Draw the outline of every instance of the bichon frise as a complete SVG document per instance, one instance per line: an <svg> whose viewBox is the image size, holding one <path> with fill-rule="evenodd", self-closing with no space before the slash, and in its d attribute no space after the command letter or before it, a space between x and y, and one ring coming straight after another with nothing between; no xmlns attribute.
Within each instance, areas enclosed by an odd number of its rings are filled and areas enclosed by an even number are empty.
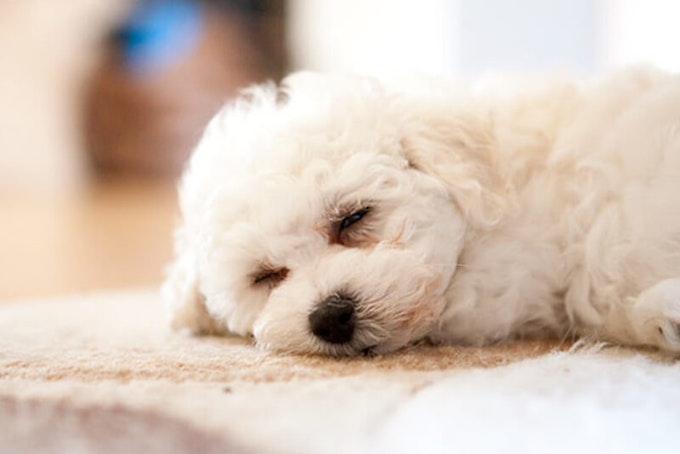
<svg viewBox="0 0 680 454"><path fill-rule="evenodd" d="M213 118L186 169L179 193L183 221L176 234L176 258L163 288L175 328L196 333L224 331L251 337L262 347L280 351L348 355L389 352L420 339L453 344L481 345L521 336L583 336L632 345L651 345L669 352L680 352L680 78L652 70L633 69L593 81L538 77L471 86L424 79L418 83L387 83L367 78L301 73L288 77L278 89L272 84L252 88Z"/></svg>

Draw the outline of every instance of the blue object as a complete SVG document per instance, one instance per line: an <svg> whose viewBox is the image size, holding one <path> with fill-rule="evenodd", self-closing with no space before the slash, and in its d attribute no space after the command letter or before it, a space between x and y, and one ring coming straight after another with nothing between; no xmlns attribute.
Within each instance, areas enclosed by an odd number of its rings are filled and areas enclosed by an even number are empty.
<svg viewBox="0 0 680 454"><path fill-rule="evenodd" d="M204 20L202 8L195 1L185 0L141 0L136 3L127 21L117 34L118 42L121 48L124 63L128 70L136 75L145 75L163 69L190 53L198 43L203 25Z"/></svg>

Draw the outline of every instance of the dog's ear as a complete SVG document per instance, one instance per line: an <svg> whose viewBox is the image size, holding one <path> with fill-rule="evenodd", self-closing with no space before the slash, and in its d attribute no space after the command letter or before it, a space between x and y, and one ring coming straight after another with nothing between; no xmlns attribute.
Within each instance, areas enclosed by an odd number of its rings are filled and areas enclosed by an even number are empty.
<svg viewBox="0 0 680 454"><path fill-rule="evenodd" d="M195 256L184 238L184 231L180 228L175 233L175 241L176 257L174 262L168 267L166 278L161 288L161 294L169 314L171 328L179 332L196 335L219 334L224 333L226 329L223 324L213 318L206 308L204 296L199 292L198 273Z"/></svg>
<svg viewBox="0 0 680 454"><path fill-rule="evenodd" d="M491 119L482 115L452 110L451 105L443 105L440 101L430 103L421 103L411 111L401 130L401 146L411 167L437 178L448 187L451 197L472 225L481 228L488 228L498 223L508 207L510 194L508 186L499 173L495 160L497 149Z"/></svg>

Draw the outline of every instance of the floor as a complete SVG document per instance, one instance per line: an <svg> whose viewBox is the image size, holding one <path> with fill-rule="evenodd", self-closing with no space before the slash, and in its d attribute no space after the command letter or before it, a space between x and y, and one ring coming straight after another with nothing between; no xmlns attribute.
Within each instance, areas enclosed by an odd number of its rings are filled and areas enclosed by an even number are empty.
<svg viewBox="0 0 680 454"><path fill-rule="evenodd" d="M177 217L174 182L170 180L136 179L101 179L77 191L69 191L52 195L0 193L0 301L74 293L97 289L156 285L161 281L164 267L172 255L172 228Z"/></svg>
<svg viewBox="0 0 680 454"><path fill-rule="evenodd" d="M102 38L122 14L129 0L70 0L55 8L40 1L29 0L20 2L0 2L0 105L0 256L0 302L110 288L156 285L161 280L163 266L171 254L171 227L176 216L173 181L101 179L89 173L83 148L82 97L85 82L100 54Z"/></svg>
<svg viewBox="0 0 680 454"><path fill-rule="evenodd" d="M551 341L525 341L482 347L416 345L388 355L347 358L272 353L256 347L247 339L232 337L190 337L172 334L168 328L157 291L116 291L0 305L0 452L41 453L49 452L124 453L344 453L560 453L680 453L680 363L637 351L584 344L572 346Z"/></svg>
<svg viewBox="0 0 680 454"><path fill-rule="evenodd" d="M40 0L26 0L19 2L0 2L0 109L0 302L108 289L159 285L164 266L172 256L172 229L177 217L174 179L130 178L103 179L94 175L91 164L95 149L89 140L96 116L86 108L88 98L115 100L138 107L137 115L149 113L148 120L138 129L138 119L125 110L115 119L134 127L116 129L114 138L128 138L141 131L158 131L153 126L164 125L172 132L185 131L176 123L184 109L196 108L193 97L210 99L210 112L238 87L253 82L242 57L246 47L230 35L204 33L204 38L212 52L201 46L166 73L175 77L164 92L158 88L162 75L151 84L120 76L109 92L92 89L111 55L105 44L114 27L126 16L131 0L68 0L56 8ZM237 16L210 15L212 28L235 33L241 30ZM140 148L160 163L169 159L164 141L142 142ZM212 81L221 80L219 95L205 89L206 83L199 77L188 78L185 71L189 67ZM207 62L231 66L227 83L218 78ZM142 103L151 91L160 100L164 116L153 110L159 105ZM185 104L169 102L183 93L188 97ZM130 93L139 97L141 104L129 104ZM239 52L222 49L221 45L238 47ZM178 134L167 134L174 145L178 140ZM191 137L198 133L195 123L191 123ZM129 91L118 91L126 80ZM249 77L248 81L233 78L245 74ZM112 109L104 104L103 111L111 113Z"/></svg>

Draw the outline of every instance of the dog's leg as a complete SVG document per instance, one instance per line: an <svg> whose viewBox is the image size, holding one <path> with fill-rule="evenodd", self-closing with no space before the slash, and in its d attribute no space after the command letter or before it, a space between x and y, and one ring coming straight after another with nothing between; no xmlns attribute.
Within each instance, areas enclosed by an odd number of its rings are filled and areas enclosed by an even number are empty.
<svg viewBox="0 0 680 454"><path fill-rule="evenodd" d="M628 316L635 336L641 344L652 345L671 352L680 353L680 278L664 280L643 291L634 301L632 305L628 308L629 312Z"/></svg>
<svg viewBox="0 0 680 454"><path fill-rule="evenodd" d="M179 259L170 267L168 276L161 289L170 317L171 326L173 330L183 333L196 335L217 334L223 334L227 331L223 324L214 319L209 313L205 305L205 299L197 289L197 279L191 267L184 261Z"/></svg>

